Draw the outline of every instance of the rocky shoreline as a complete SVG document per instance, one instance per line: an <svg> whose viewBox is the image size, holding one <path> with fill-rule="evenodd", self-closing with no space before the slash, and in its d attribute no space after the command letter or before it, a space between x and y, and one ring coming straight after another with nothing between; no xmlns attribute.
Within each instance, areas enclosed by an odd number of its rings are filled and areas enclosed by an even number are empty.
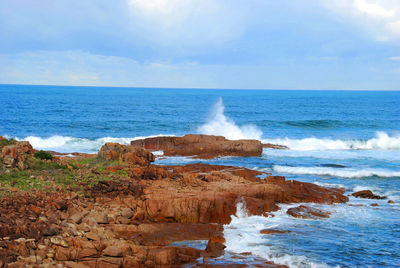
<svg viewBox="0 0 400 268"><path fill-rule="evenodd" d="M129 145L106 143L97 155L77 154L71 157L53 153L52 160L38 159L30 143L3 140L0 158L1 189L0 194L0 267L91 267L179 267L186 265L197 267L224 267L211 261L224 253L223 225L228 224L235 213L237 202L244 202L250 215L263 215L268 217L269 213L279 209L279 204L300 203L344 203L348 201L343 189L327 188L308 183L287 180L283 177L239 167L202 164L193 164L181 166L162 166L153 164L155 157L151 150L163 150L166 156L179 155L206 158L225 156L259 156L265 146L258 141L229 141L220 137L200 135L188 135L181 138L161 137L133 142ZM289 212L295 217L329 217L328 213L305 206L301 206ZM171 243L186 240L208 240L206 248L201 249L184 246L172 246ZM286 267L260 259L252 266L261 267ZM233 261L225 267L247 267ZM238 259L249 253L243 252ZM275 232L264 230L265 234ZM278 146L274 149L285 149Z"/></svg>

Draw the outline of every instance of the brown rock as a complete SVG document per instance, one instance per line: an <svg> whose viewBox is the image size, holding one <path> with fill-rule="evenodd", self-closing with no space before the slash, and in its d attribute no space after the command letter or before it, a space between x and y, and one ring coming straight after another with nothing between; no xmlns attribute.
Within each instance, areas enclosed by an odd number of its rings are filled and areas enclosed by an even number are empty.
<svg viewBox="0 0 400 268"><path fill-rule="evenodd" d="M106 213L102 212L98 212L94 213L91 213L91 215L95 220L98 224L107 224L108 222L108 217Z"/></svg>
<svg viewBox="0 0 400 268"><path fill-rule="evenodd" d="M393 200L389 200L388 203L390 204L394 204L395 202Z"/></svg>
<svg viewBox="0 0 400 268"><path fill-rule="evenodd" d="M97 264L96 268L117 268L121 267L123 262L123 258L99 258Z"/></svg>
<svg viewBox="0 0 400 268"><path fill-rule="evenodd" d="M128 208L124 208L123 210L122 208L121 215L121 216L128 219L132 218L134 214L133 213L132 209Z"/></svg>
<svg viewBox="0 0 400 268"><path fill-rule="evenodd" d="M288 233L291 231L286 230L282 230L270 229L264 229L260 231L260 234L281 234Z"/></svg>
<svg viewBox="0 0 400 268"><path fill-rule="evenodd" d="M100 241L100 236L96 233L92 231L88 232L83 235L90 240L99 241Z"/></svg>
<svg viewBox="0 0 400 268"><path fill-rule="evenodd" d="M300 205L300 206L293 208L288 209L287 214L297 218L309 219L324 218L328 218L330 214L330 213L319 209L308 207L309 206Z"/></svg>
<svg viewBox="0 0 400 268"><path fill-rule="evenodd" d="M28 155L34 153L34 150L30 143L26 141L20 141L22 142L18 142L14 145L12 145L4 146L0 154L0 158L3 158L3 163L6 168L12 168L17 167L21 169L26 169L26 163L25 163Z"/></svg>
<svg viewBox="0 0 400 268"><path fill-rule="evenodd" d="M386 197L373 194L373 192L369 190L363 190L350 194L353 196L358 198L375 199L386 199Z"/></svg>
<svg viewBox="0 0 400 268"><path fill-rule="evenodd" d="M371 206L375 207L379 206L378 203L372 203Z"/></svg>
<svg viewBox="0 0 400 268"><path fill-rule="evenodd" d="M147 138L145 139L132 141L130 145L151 150L162 150L166 156L196 156L200 158L211 158L225 156L240 156L244 157L255 156L260 156L262 153L262 145L260 141L256 140L228 140L222 136L217 136L201 135L189 134L182 137L161 137Z"/></svg>
<svg viewBox="0 0 400 268"><path fill-rule="evenodd" d="M147 151L142 148L134 147L136 146L123 145L116 143L107 143L102 146L98 154L99 157L110 161L115 161L126 162L132 165L146 166L150 165L150 163L155 161L155 156L151 153Z"/></svg>
<svg viewBox="0 0 400 268"><path fill-rule="evenodd" d="M284 150L289 149L289 147L282 145L273 144L269 143L265 143L267 144L262 144L263 146L263 148L274 149Z"/></svg>
<svg viewBox="0 0 400 268"><path fill-rule="evenodd" d="M224 253L224 249L227 247L223 244L218 242L211 242L209 241L205 250L206 253L204 254L208 257L210 257L214 258L222 256Z"/></svg>

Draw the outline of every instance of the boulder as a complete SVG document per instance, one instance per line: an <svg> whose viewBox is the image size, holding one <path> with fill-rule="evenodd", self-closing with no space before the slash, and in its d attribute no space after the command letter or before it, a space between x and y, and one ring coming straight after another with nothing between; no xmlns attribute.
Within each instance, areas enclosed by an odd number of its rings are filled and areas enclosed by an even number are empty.
<svg viewBox="0 0 400 268"><path fill-rule="evenodd" d="M12 168L17 167L21 169L25 169L27 168L26 163L27 156L34 153L35 151L28 141L22 141L18 142L14 145L12 145L4 146L0 154L0 158L3 158L3 163L6 168Z"/></svg>
<svg viewBox="0 0 400 268"><path fill-rule="evenodd" d="M125 162L132 165L146 166L150 165L150 163L155 161L155 156L151 153L142 148L137 147L128 145L122 145L118 143L107 143L102 146L98 154L100 158L110 161L116 161Z"/></svg>
<svg viewBox="0 0 400 268"><path fill-rule="evenodd" d="M329 212L314 208L302 205L300 205L300 206L288 209L287 214L297 218L308 219L328 218L329 218L330 213Z"/></svg>
<svg viewBox="0 0 400 268"><path fill-rule="evenodd" d="M244 157L257 156L261 156L263 147L261 142L257 140L228 140L222 136L188 134L182 137L156 137L143 139L139 140L131 141L131 145L137 147L149 150L162 150L165 156L195 156L199 158L212 158L224 156L239 156Z"/></svg>
<svg viewBox="0 0 400 268"><path fill-rule="evenodd" d="M386 197L377 195L375 195L372 191L368 190L363 190L361 191L355 192L351 194L353 196L358 198L375 199L386 199Z"/></svg>

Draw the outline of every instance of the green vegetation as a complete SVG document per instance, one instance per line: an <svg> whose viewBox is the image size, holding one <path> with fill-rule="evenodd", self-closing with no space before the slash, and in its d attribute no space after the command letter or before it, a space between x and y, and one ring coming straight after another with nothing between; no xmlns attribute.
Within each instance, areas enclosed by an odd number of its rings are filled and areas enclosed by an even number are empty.
<svg viewBox="0 0 400 268"><path fill-rule="evenodd" d="M109 166L118 166L124 164L117 161L107 161L96 157L79 159L67 161L54 161L44 160L36 156L28 158L26 162L27 166L27 170L6 170L2 165L2 161L0 161L0 196L8 195L10 186L25 191L40 190L53 191L61 188L79 193L85 195L85 189L96 184L101 181L118 180L129 177L126 170L122 169L115 172L111 172L106 169Z"/></svg>
<svg viewBox="0 0 400 268"><path fill-rule="evenodd" d="M33 175L26 171L11 171L13 172L5 173L0 173L0 184L1 188L14 187L23 190L27 191L41 189L48 187L50 190L51 182L49 181L43 180L43 179L37 176ZM0 195L2 191L0 189Z"/></svg>
<svg viewBox="0 0 400 268"><path fill-rule="evenodd" d="M0 148L5 147L3 146L13 145L17 143L18 142L14 139L3 139L1 140L0 141Z"/></svg>
<svg viewBox="0 0 400 268"><path fill-rule="evenodd" d="M35 152L34 157L42 160L52 160L53 158L53 156L48 152L41 150L37 152Z"/></svg>

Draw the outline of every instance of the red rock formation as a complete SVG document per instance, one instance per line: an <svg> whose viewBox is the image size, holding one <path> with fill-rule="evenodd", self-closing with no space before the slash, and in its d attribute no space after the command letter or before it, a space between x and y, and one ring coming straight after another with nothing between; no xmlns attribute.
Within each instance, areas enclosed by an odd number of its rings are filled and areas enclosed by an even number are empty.
<svg viewBox="0 0 400 268"><path fill-rule="evenodd" d="M372 191L368 190L363 190L350 194L353 196L358 198L375 199L386 199L386 197L377 195L375 195Z"/></svg>
<svg viewBox="0 0 400 268"><path fill-rule="evenodd" d="M270 229L264 229L260 231L260 234L283 234L291 232L287 230L282 230Z"/></svg>
<svg viewBox="0 0 400 268"><path fill-rule="evenodd" d="M273 144L269 143L265 143L267 144L263 144L263 148L271 149L284 150L289 149L289 147L282 145Z"/></svg>
<svg viewBox="0 0 400 268"><path fill-rule="evenodd" d="M21 169L26 169L26 163L27 155L30 154L34 153L35 151L28 141L17 142L15 145L10 145L3 147L2 152L1 150L0 158L3 158L3 163L6 168L12 168L17 167Z"/></svg>
<svg viewBox="0 0 400 268"><path fill-rule="evenodd" d="M306 206L302 205L299 206L294 208L292 208L288 209L287 214L297 218L309 219L324 218L328 218L330 214L331 213L322 210Z"/></svg>
<svg viewBox="0 0 400 268"><path fill-rule="evenodd" d="M107 143L102 146L98 154L99 157L110 161L116 161L126 162L132 165L148 166L152 162L155 160L155 156L151 153L147 151L142 148L126 145L122 145L117 143Z"/></svg>
<svg viewBox="0 0 400 268"><path fill-rule="evenodd" d="M145 139L132 141L131 145L151 150L162 150L166 156L195 156L199 158L212 158L224 156L240 156L244 157L255 156L261 156L262 152L262 145L260 141L256 140L228 140L222 136L215 136L190 134L182 137L161 137L147 138Z"/></svg>
<svg viewBox="0 0 400 268"><path fill-rule="evenodd" d="M155 181L144 189L143 200L139 202L135 201L131 205L137 212L134 217L138 220L147 220L151 222L209 223L230 223L231 215L236 213L236 203L242 200L245 202L250 214L262 215L266 212L274 211L278 209L277 203L309 202L322 203L347 202L348 198L344 196L342 189L324 188L313 184L294 181L287 181L282 177L269 176L264 180L256 178L250 180L235 174L235 169L226 168L211 172L198 174L192 172L194 167L192 164L187 173L181 171L186 168L173 167L181 176ZM202 165L198 168L204 170L206 166Z"/></svg>

